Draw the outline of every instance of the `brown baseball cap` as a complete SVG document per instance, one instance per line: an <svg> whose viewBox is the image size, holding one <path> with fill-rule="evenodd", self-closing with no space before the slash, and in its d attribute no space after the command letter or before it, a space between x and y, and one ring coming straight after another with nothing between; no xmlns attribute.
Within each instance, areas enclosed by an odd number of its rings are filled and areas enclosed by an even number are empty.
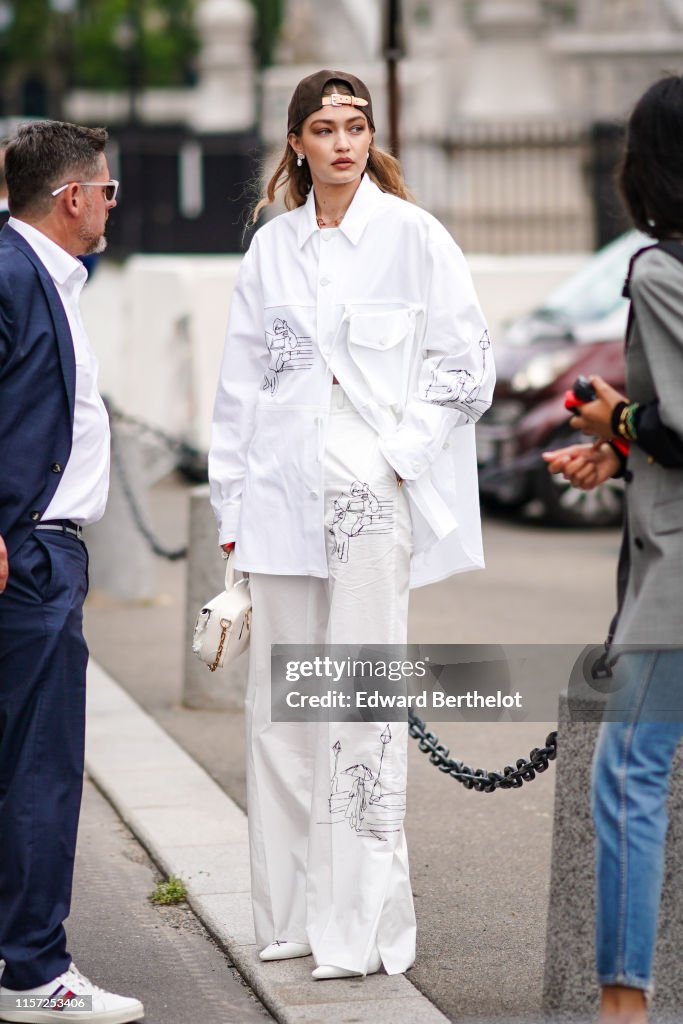
<svg viewBox="0 0 683 1024"><path fill-rule="evenodd" d="M358 77L346 72L323 69L301 80L297 86L290 101L288 111L288 134L297 128L308 116L326 105L337 106L349 105L357 108L365 114L373 131L374 127L371 96L365 84ZM331 82L345 83L350 88L352 95L340 94L323 95L324 87Z"/></svg>

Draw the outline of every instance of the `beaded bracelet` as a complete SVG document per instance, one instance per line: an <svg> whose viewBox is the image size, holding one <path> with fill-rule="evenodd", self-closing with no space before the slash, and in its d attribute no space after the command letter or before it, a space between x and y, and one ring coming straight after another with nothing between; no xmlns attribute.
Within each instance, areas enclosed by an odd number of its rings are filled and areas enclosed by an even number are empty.
<svg viewBox="0 0 683 1024"><path fill-rule="evenodd" d="M627 440L632 441L637 441L636 417L640 407L639 403L632 403L623 407L620 412L617 427L618 434Z"/></svg>

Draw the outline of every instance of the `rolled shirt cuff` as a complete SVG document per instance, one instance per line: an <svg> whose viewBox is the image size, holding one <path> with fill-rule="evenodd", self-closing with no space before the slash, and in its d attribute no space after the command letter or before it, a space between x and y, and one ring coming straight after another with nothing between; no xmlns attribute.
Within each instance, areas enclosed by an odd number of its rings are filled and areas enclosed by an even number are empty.
<svg viewBox="0 0 683 1024"><path fill-rule="evenodd" d="M221 545L235 541L237 532L240 512L240 506L231 505L223 506L217 517L219 521L219 544Z"/></svg>
<svg viewBox="0 0 683 1024"><path fill-rule="evenodd" d="M391 466L402 479L408 481L415 480L424 474L430 465L424 454L416 450L409 451L404 444L395 442L393 434L392 438L379 438L379 449Z"/></svg>

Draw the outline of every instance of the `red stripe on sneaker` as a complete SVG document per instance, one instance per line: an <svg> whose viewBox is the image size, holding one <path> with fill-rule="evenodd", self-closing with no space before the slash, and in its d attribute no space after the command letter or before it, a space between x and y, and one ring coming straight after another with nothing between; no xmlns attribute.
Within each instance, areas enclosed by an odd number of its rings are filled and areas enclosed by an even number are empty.
<svg viewBox="0 0 683 1024"><path fill-rule="evenodd" d="M76 998L76 994L65 986L60 984L49 997L50 1004L50 1009L61 1011L69 1001Z"/></svg>

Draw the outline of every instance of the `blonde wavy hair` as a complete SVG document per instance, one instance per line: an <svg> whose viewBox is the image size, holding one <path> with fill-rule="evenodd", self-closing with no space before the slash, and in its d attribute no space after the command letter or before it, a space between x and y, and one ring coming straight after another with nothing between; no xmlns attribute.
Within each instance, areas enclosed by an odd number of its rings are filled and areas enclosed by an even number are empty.
<svg viewBox="0 0 683 1024"><path fill-rule="evenodd" d="M284 203L287 210L292 210L303 205L312 186L312 178L306 160L301 166L297 166L297 155L288 141L277 167L266 185L264 193L254 207L251 216L251 224L256 223L263 209L274 203L280 190L284 189ZM389 153L376 146L373 141L370 145L367 164L365 170L368 175L382 191L409 201L415 201L405 183L399 161ZM344 82L330 82L325 86L324 94L338 93L351 94L349 87ZM294 131L295 135L300 136L300 128Z"/></svg>

